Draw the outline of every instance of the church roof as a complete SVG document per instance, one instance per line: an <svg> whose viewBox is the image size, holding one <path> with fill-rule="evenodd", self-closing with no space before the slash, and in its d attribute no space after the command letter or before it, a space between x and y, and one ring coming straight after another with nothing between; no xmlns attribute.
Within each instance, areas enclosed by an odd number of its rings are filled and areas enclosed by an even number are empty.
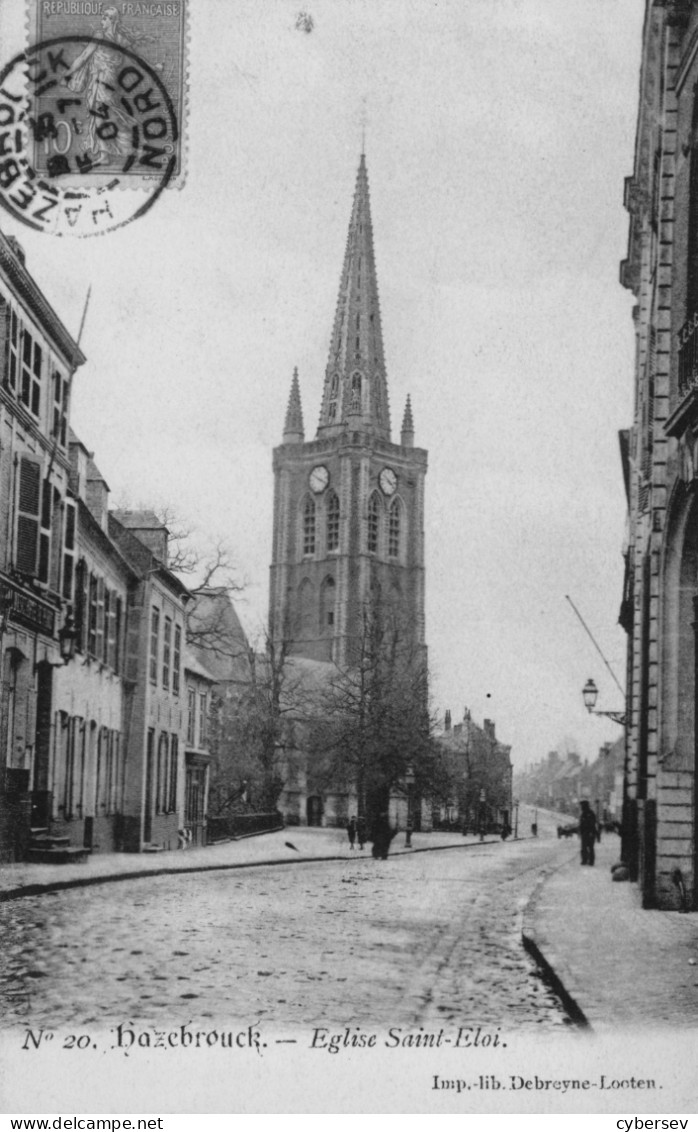
<svg viewBox="0 0 698 1132"><path fill-rule="evenodd" d="M375 261L368 178L365 157L362 153L358 170L325 380L318 432L318 436L340 432L349 427L370 429L377 435L390 439L390 419L378 290Z"/></svg>

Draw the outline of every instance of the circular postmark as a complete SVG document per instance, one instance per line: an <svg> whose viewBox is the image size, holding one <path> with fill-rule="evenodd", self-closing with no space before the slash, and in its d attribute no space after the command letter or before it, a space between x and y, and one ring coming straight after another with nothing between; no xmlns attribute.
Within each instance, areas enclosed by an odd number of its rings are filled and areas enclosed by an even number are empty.
<svg viewBox="0 0 698 1132"><path fill-rule="evenodd" d="M179 130L172 98L153 67L125 45L92 36L72 35L43 40L15 57L0 71L0 206L34 230L60 236L86 237L111 232L148 212L173 177L179 164Z"/></svg>

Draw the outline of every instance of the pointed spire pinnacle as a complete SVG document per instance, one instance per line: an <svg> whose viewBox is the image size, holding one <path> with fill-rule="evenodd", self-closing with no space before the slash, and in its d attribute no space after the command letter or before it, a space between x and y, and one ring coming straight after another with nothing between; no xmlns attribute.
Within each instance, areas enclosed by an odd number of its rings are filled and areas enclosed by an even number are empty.
<svg viewBox="0 0 698 1132"><path fill-rule="evenodd" d="M414 427L410 395L408 394L405 407L401 431L401 445L411 447L414 445Z"/></svg>
<svg viewBox="0 0 698 1132"><path fill-rule="evenodd" d="M375 263L368 180L365 157L362 152L357 175L353 203L324 387L318 435L339 433L348 426L370 430L386 439L390 439L390 420L378 291Z"/></svg>
<svg viewBox="0 0 698 1132"><path fill-rule="evenodd" d="M295 443L304 441L304 429L300 391L297 366L295 367L291 387L284 426L283 439L284 443Z"/></svg>

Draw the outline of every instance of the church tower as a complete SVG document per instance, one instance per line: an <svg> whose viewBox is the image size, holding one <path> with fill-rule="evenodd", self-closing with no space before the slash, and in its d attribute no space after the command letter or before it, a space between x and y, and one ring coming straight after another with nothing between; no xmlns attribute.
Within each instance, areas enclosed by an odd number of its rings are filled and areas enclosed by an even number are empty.
<svg viewBox="0 0 698 1132"><path fill-rule="evenodd" d="M364 610L373 601L391 602L418 647L424 645L424 482L427 466L427 452L414 446L414 424L409 396L405 407L399 444L391 441L390 411L375 261L366 159L361 154L323 390L318 429L314 440L305 439L298 373L294 370L281 445L274 450L273 462L275 486L273 552L270 588L270 627L275 641L287 640L290 654L344 665L350 663L362 632Z"/></svg>

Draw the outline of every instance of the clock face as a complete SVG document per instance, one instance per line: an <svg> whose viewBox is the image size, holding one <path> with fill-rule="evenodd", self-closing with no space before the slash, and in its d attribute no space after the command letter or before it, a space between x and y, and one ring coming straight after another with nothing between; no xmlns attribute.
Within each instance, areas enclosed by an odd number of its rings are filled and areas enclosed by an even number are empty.
<svg viewBox="0 0 698 1132"><path fill-rule="evenodd" d="M397 477L395 472L390 468L384 468L379 475L379 485L384 494L388 496L394 494L397 486Z"/></svg>
<svg viewBox="0 0 698 1132"><path fill-rule="evenodd" d="M310 489L315 493L318 494L324 491L329 482L329 473L327 467L320 465L312 469L309 478Z"/></svg>

